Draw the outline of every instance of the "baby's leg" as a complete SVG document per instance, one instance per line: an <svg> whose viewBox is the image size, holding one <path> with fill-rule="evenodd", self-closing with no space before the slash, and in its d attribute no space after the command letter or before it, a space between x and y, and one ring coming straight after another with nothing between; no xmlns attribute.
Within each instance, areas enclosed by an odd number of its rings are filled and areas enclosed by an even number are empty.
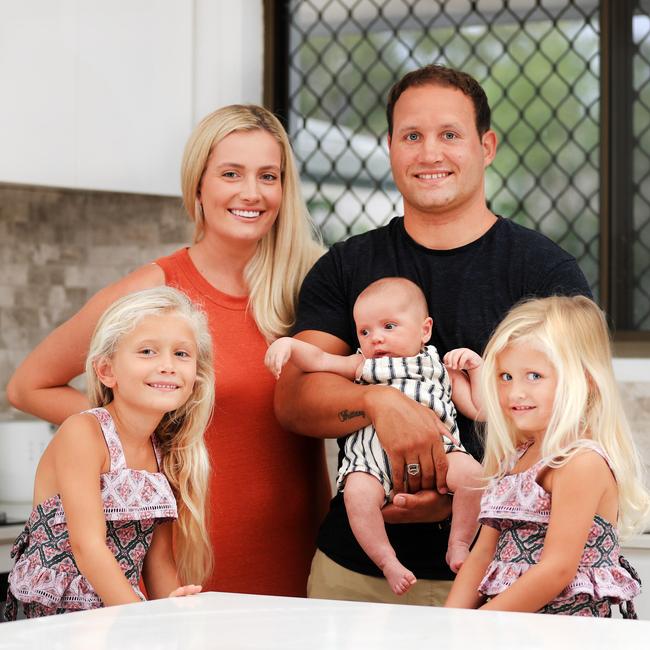
<svg viewBox="0 0 650 650"><path fill-rule="evenodd" d="M416 580L415 576L399 562L386 534L385 526L381 510L385 500L385 492L380 482L373 475L362 472L353 472L346 477L343 495L350 524L355 537L362 548L370 558L382 571L394 593L398 595L404 594Z"/></svg>
<svg viewBox="0 0 650 650"><path fill-rule="evenodd" d="M483 487L481 466L473 457L468 454L460 452L450 452L448 456L449 469L447 475L447 485L454 494L452 504L452 520L446 560L453 572L458 572L469 553L469 547L476 533L482 490L477 488Z"/></svg>

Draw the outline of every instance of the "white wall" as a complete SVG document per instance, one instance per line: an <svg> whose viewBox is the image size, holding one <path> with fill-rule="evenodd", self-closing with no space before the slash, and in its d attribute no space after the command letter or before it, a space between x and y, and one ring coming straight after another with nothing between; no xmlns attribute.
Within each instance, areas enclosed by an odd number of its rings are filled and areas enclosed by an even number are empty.
<svg viewBox="0 0 650 650"><path fill-rule="evenodd" d="M0 181L169 195L180 194L178 172L183 146L193 125L204 115L222 105L238 102L260 103L262 96L263 32L261 0L0 0Z"/></svg>
<svg viewBox="0 0 650 650"><path fill-rule="evenodd" d="M613 365L616 378L619 382L650 382L650 359L646 358L613 358Z"/></svg>

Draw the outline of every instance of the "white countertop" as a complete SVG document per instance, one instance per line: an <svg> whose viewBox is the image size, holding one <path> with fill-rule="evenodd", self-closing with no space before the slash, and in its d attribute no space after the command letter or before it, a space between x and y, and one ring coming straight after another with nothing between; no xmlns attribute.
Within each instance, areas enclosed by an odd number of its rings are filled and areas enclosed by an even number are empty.
<svg viewBox="0 0 650 650"><path fill-rule="evenodd" d="M431 649L440 650L490 649L511 650L546 648L553 650L585 647L591 650L619 648L646 650L650 636L650 622L598 619L530 614L513 614L423 607L216 593L212 592L188 598L167 599L0 625L0 648L22 648L127 650L141 647L150 650L221 648L231 650L257 649L272 650L361 650Z"/></svg>

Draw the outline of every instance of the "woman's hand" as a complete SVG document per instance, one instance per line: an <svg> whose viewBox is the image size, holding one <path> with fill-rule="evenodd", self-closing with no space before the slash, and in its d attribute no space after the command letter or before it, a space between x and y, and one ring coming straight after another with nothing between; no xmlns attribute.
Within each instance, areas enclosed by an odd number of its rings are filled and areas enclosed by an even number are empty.
<svg viewBox="0 0 650 650"><path fill-rule="evenodd" d="M181 586L173 590L169 595L169 597L183 597L193 595L200 593L202 589L202 585L195 585L191 584L187 585Z"/></svg>

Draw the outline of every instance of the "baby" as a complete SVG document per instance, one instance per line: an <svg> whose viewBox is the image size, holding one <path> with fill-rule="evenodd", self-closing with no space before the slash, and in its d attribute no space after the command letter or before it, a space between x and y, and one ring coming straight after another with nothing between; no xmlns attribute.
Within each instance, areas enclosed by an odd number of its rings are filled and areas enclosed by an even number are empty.
<svg viewBox="0 0 650 650"><path fill-rule="evenodd" d="M363 383L390 385L434 410L448 429L450 436L443 439L448 455L447 485L453 493L452 522L446 560L452 570L457 572L467 556L476 530L481 494L481 466L453 438L457 434L455 405L467 417L474 419L478 416L478 383L482 359L475 353L466 349L451 350L445 357L446 371L434 346L425 346L431 336L433 321L428 315L426 299L419 287L407 279L392 277L378 280L367 287L356 300L353 312L361 353L347 356L332 355L311 344L287 337L278 339L269 348L264 362L277 378L288 359L305 372L332 372ZM337 487L342 492L352 531L363 550L382 571L394 593L403 595L416 581L415 575L400 563L387 537L381 509L392 497L393 488L389 463L372 424L348 436L345 442L344 458L338 473ZM418 465L407 465L407 473L418 473Z"/></svg>

